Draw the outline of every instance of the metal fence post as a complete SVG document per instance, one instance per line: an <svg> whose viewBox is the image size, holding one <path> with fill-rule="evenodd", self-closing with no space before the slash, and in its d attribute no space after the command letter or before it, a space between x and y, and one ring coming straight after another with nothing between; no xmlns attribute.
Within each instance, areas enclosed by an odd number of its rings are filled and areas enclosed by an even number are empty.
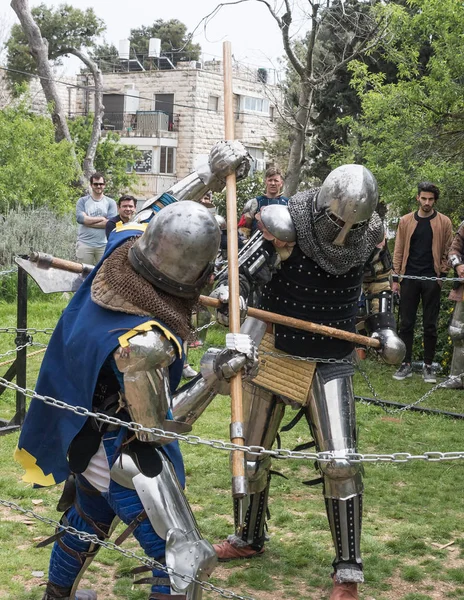
<svg viewBox="0 0 464 600"><path fill-rule="evenodd" d="M26 331L27 327L27 272L22 268L18 266L17 310L17 329L21 329L25 331L19 331L15 341L17 347L25 345L31 340ZM19 387L25 388L27 384L26 380L27 360L27 347L17 350L16 361L16 382ZM16 413L10 424L22 425L24 421L26 412L26 396L21 392L16 390Z"/></svg>

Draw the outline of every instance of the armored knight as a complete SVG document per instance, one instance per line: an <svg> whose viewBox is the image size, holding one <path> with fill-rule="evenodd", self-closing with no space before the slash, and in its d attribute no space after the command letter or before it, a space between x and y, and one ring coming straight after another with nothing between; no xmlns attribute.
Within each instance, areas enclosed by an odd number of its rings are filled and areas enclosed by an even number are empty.
<svg viewBox="0 0 464 600"><path fill-rule="evenodd" d="M456 277L463 278L463 282L455 282L452 290L449 295L449 299L456 303L449 328L449 334L453 342L453 353L450 371L450 375L447 379L441 386L450 389L460 389L464 388L464 221L460 226L452 242L448 255L449 266L454 268Z"/></svg>
<svg viewBox="0 0 464 600"><path fill-rule="evenodd" d="M381 220L375 210L378 198L376 180L370 171L359 165L345 165L331 172L320 188L298 193L290 199L288 206L268 206L260 212L262 238L250 241L251 248L241 253L240 264L241 292L245 299L254 279L264 282L259 308L348 331L355 331L357 304L364 276L368 278L365 291L372 306L376 304L378 312L366 318L366 327L381 343L380 355L389 363L401 362L405 347L396 334L389 280L391 265ZM319 468L329 523L335 548L332 600L358 599L357 585L364 580L360 545L363 484L360 465L349 461L348 455L357 449L354 395L352 381L354 370L351 359L353 345L349 342L275 324L271 334L265 334L266 348L281 355L287 352L291 360L273 368L272 351L266 359L272 370L267 378L262 364L258 377L244 385L244 412L246 445L258 445L271 448L277 435L286 405L299 406L309 425L317 451L332 451L336 457L330 462L319 462ZM270 483L270 458L247 456L247 469L250 494L247 507L235 502L236 533L215 547L220 561L251 557L264 551L267 508ZM221 280L213 295L224 302L228 300L228 287ZM315 357L315 363L291 361L292 356ZM253 334L254 324L247 319L242 327ZM224 311L217 316L225 322L228 318Z"/></svg>
<svg viewBox="0 0 464 600"><path fill-rule="evenodd" d="M102 261L87 277L64 312L50 340L36 386L37 393L132 423L139 423L146 429L129 429L113 422L106 423L32 399L14 456L26 470L24 480L44 487L67 480L58 508L66 511L54 536L40 545L54 541L44 600L66 599L95 600L98 596L91 590L78 590L79 580L101 546L71 534L68 527L93 535L103 542L109 537L117 517L128 526L116 541L117 545L132 533L148 556L160 563L150 576L135 582L151 584L150 599L201 599L201 582L211 574L217 560L212 546L202 538L183 492L185 476L178 443L164 436L162 432L186 433L217 393L227 393L228 380L243 367L245 378L253 374L257 360L256 348L248 335L228 335L225 350L210 348L201 359L201 374L176 391L182 372L182 341L189 338L192 307L196 304L201 287L212 272L221 234L216 221L207 209L194 201L171 203L147 225L128 224L114 231ZM246 159L246 151L225 145L221 147L223 167L215 170L217 177L226 175Z"/></svg>

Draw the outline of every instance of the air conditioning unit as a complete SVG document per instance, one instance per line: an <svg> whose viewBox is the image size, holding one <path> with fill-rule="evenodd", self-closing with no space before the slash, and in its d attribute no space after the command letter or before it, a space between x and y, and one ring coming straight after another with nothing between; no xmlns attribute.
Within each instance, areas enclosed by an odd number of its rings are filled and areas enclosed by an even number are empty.
<svg viewBox="0 0 464 600"><path fill-rule="evenodd" d="M261 159L256 159L255 162L255 170L258 171L264 171L266 167L266 165L265 160Z"/></svg>

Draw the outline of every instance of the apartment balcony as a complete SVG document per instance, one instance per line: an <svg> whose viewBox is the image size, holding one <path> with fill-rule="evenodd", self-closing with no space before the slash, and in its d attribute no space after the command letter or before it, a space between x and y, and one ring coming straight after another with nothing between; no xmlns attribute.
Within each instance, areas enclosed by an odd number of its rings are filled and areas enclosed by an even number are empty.
<svg viewBox="0 0 464 600"><path fill-rule="evenodd" d="M134 113L121 112L117 113L105 112L102 124L103 136L105 131L114 131L125 137L134 137L176 139L179 125L179 115L173 115L160 111L138 111Z"/></svg>

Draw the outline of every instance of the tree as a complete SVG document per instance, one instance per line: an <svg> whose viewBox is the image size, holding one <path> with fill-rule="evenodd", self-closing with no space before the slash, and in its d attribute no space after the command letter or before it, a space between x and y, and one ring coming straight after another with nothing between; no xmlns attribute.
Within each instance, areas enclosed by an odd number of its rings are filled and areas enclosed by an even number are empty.
<svg viewBox="0 0 464 600"><path fill-rule="evenodd" d="M59 63L61 57L72 54L78 57L92 73L95 85L94 125L92 134L83 163L86 178L94 171L94 160L96 149L101 133L101 124L103 116L103 83L99 67L81 50L95 45L95 39L104 29L103 22L97 18L91 8L84 12L64 4L55 9L49 9L43 5L31 10L26 0L12 0L11 5L20 20L21 26L15 26L7 43L9 73L18 77L24 77L23 73L25 69L27 73L38 73L43 91L50 108L58 142L62 139L71 140L70 135L60 97L57 91L50 62ZM80 176L80 183L84 185L84 180Z"/></svg>
<svg viewBox="0 0 464 600"><path fill-rule="evenodd" d="M131 50L141 59L145 59L145 64L147 64L147 60L150 38L157 38L161 39L161 51L169 57L174 64L182 60L196 60L200 57L201 48L199 44L193 44L187 32L187 27L180 21L176 19L171 19L167 21L158 18L151 26L143 26L139 28L132 29L129 38L131 45Z"/></svg>
<svg viewBox="0 0 464 600"><path fill-rule="evenodd" d="M71 144L64 140L58 143L54 140L54 126L49 118L32 114L21 104L16 108L6 108L0 111L0 212L5 213L7 209L19 206L41 206L46 205L58 212L65 212L73 205L75 192L73 185L77 175L71 152Z"/></svg>
<svg viewBox="0 0 464 600"><path fill-rule="evenodd" d="M372 5L377 4L376 0L368 0L361 2L354 0L327 0L323 3L318 0L308 0L304 7L300 7L288 0L281 3L271 3L266 0L254 0L263 3L279 27L289 67L295 72L297 87L295 91L296 106L287 105L283 117L289 125L290 146L285 184L285 195L293 195L298 187L302 167L305 163L307 138L311 139L310 119L314 106L315 92L328 81L334 79L342 68L356 58L367 54L382 42L386 42L389 10L387 5L379 4L375 13L368 10ZM341 48L340 58L334 61L334 55L327 54L322 44L319 44L320 35L329 25ZM304 13L309 25L309 32L303 46L293 39L294 34L293 21L298 9ZM238 0L238 2L224 3L219 6L225 6L251 0ZM309 5L309 15L305 7ZM298 17L298 27L302 23Z"/></svg>
<svg viewBox="0 0 464 600"><path fill-rule="evenodd" d="M72 47L80 49L94 47L96 38L105 30L104 22L99 19L91 8L83 11L66 4L61 5L55 9L42 4L30 10L33 19L40 30L41 37L47 39L48 49L48 58L54 66L62 65L62 58L67 54L62 49ZM36 61L33 56L27 36L22 25L14 24L11 29L11 34L5 45L7 52L7 76L13 90L16 83L29 82L30 76L38 73Z"/></svg>
<svg viewBox="0 0 464 600"><path fill-rule="evenodd" d="M414 206L415 190L418 180L433 180L441 189L440 210L458 219L462 217L462 191L464 184L464 58L459 50L461 43L461 33L464 28L464 9L453 0L410 0L408 9L398 6L391 30L396 43L385 51L385 57L394 63L398 72L398 82L386 82L384 75L372 73L361 63L352 63L353 84L362 102L362 117L358 120L348 118L341 121L350 131L349 143L340 148L332 163L355 161L362 162L372 169L378 180L383 197L392 207L391 213L403 214Z"/></svg>
<svg viewBox="0 0 464 600"><path fill-rule="evenodd" d="M128 146L121 144L119 135L113 132L107 132L105 137L101 139L97 147L94 166L96 170L105 174L106 185L105 193L111 197L116 198L122 194L131 190L137 181L137 177L132 170L142 153L133 146ZM92 134L93 124L93 115L86 117L79 117L70 121L69 125L73 141L75 145L78 157L84 157Z"/></svg>

